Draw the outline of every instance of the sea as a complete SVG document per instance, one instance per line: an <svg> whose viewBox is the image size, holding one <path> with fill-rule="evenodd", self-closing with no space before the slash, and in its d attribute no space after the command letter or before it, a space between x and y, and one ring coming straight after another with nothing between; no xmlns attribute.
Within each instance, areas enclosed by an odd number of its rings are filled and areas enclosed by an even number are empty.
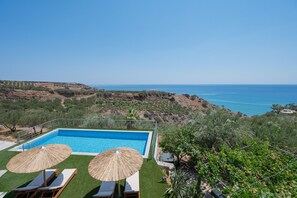
<svg viewBox="0 0 297 198"><path fill-rule="evenodd" d="M271 111L272 104L279 104L283 105L291 103L297 103L297 85L97 85L93 87L109 90L123 90L132 91L153 90L170 92L180 94L186 94L195 95L206 100L211 103L229 109L234 112L240 112L249 116L260 115L264 114L267 112Z"/></svg>

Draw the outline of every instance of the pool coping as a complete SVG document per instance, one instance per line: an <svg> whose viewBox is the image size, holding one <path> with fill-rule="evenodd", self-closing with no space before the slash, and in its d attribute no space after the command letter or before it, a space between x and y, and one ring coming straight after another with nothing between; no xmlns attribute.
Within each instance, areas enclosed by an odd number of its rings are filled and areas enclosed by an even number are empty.
<svg viewBox="0 0 297 198"><path fill-rule="evenodd" d="M10 151L14 151L21 152L24 150L22 149L21 149L24 144L27 144L55 132L59 130L80 130L91 131L89 130L95 131L114 132L119 132L138 133L148 133L148 138L146 144L146 148L144 153L145 154L141 156L144 158L148 158L152 139L152 135L153 131L138 131L128 130L130 131L124 130L116 130L98 129L85 129L67 128L57 128L44 134L40 136L28 141L18 145L9 150ZM82 155L91 156L95 156L99 153L81 152L73 152L70 154L75 155Z"/></svg>
<svg viewBox="0 0 297 198"><path fill-rule="evenodd" d="M14 142L4 141L0 141L0 151L4 150L15 145L17 144Z"/></svg>

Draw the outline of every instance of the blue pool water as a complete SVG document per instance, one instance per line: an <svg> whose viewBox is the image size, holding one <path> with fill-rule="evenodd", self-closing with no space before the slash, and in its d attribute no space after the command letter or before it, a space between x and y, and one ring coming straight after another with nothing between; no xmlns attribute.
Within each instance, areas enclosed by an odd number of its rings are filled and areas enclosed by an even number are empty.
<svg viewBox="0 0 297 198"><path fill-rule="evenodd" d="M99 153L113 148L120 147L129 147L134 149L138 151L143 155L145 155L146 147L148 139L149 133L147 132L110 131L86 130L60 129L49 133L39 138L25 144L24 145L25 149L35 148L33 147L49 144L65 144L71 147L73 152L95 153Z"/></svg>
<svg viewBox="0 0 297 198"><path fill-rule="evenodd" d="M208 101L213 104L227 108L235 112L241 112L247 114L248 116L259 115L263 114L271 110L271 104L279 104L283 105L291 103L297 103L297 85L97 85L96 88L102 88L108 90L128 90L133 91L152 90L156 90L176 93L179 94L187 94L196 95Z"/></svg>

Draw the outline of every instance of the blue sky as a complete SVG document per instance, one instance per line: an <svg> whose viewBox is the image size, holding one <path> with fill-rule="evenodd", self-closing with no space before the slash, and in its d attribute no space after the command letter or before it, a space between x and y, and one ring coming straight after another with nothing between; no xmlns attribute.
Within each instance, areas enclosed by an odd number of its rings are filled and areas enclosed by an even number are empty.
<svg viewBox="0 0 297 198"><path fill-rule="evenodd" d="M62 81L79 82L89 84L229 84L297 84L297 0L228 0L186 1L164 0L137 1L91 0L85 1L67 0L42 0L29 1L0 0L0 57L1 79L14 80Z"/></svg>

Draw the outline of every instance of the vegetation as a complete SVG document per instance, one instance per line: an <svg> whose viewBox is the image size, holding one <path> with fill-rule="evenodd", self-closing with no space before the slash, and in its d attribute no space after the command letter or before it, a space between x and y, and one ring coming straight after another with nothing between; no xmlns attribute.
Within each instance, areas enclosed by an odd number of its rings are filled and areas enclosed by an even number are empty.
<svg viewBox="0 0 297 198"><path fill-rule="evenodd" d="M15 89L26 90L45 91L47 91L51 93L53 93L54 89L53 88L49 88L45 86L42 86L42 84L45 84L52 85L59 88L60 89L55 89L55 91L57 90L61 91L62 90L67 90L65 91L66 93L68 89L70 91L69 87L75 87L75 86L80 88L80 91L79 89L75 90L72 90L76 93L90 93L90 90L92 93L92 88L82 84L78 83L73 83L53 82L48 82L28 81L14 81L4 80L0 80L0 90L17 90Z"/></svg>
<svg viewBox="0 0 297 198"><path fill-rule="evenodd" d="M33 126L40 123L59 117L64 113L64 109L62 108L59 100L48 101L30 100L19 100L15 101L5 100L0 101L0 123L9 128L10 128L13 133L13 129L16 125L27 126Z"/></svg>
<svg viewBox="0 0 297 198"><path fill-rule="evenodd" d="M93 90L71 90L67 88L65 89L57 89L54 91L61 95L67 97L72 97L76 96L89 95L93 94L96 92Z"/></svg>
<svg viewBox="0 0 297 198"><path fill-rule="evenodd" d="M133 121L138 120L139 120L139 116L135 110L133 109L129 109L126 116L127 124L127 129L132 129L133 127Z"/></svg>
<svg viewBox="0 0 297 198"><path fill-rule="evenodd" d="M210 183L214 188L221 181L225 183L224 192L232 197L293 197L297 196L295 191L297 182L290 182L297 179L297 163L296 158L276 150L279 148L292 151L296 153L296 142L297 144L296 129L297 119L296 115L288 115L268 114L251 118L245 118L234 115L224 111L206 111L192 114L190 121L179 127L171 128L163 133L160 145L164 151L173 152L177 159L178 170L181 159L187 165L196 164L195 168L198 174L198 184L200 181ZM167 192L178 192L185 187L182 186L176 187L172 185ZM180 197L172 193L171 193L172 197ZM199 192L194 196L202 196ZM270 144L277 147L275 149L270 146ZM181 185L186 184L186 182L182 182Z"/></svg>
<svg viewBox="0 0 297 198"><path fill-rule="evenodd" d="M173 171L170 176L171 181L171 185L165 192L163 196L165 198L176 198L195 197L197 194L197 183L195 180L191 180L189 175L186 173L182 171Z"/></svg>
<svg viewBox="0 0 297 198"><path fill-rule="evenodd" d="M179 105L178 103L174 102L166 101L162 101L162 100L157 102L155 101L148 101L128 100L123 100L119 98L120 99L107 100L103 98L97 98L97 102L96 103L98 108L100 108L103 110L122 110L133 109L137 110L154 111L160 111L166 113L187 114L189 110L189 109L186 108Z"/></svg>
<svg viewBox="0 0 297 198"><path fill-rule="evenodd" d="M226 185L226 187L223 192L234 197L297 197L296 187L297 189L297 164L296 159L270 148L268 142L262 142L255 141L248 144L248 146L244 149L238 148L234 149L224 146L219 153L209 152L204 152L201 158L198 162L198 169L199 177L203 178L214 186L221 181Z"/></svg>
<svg viewBox="0 0 297 198"><path fill-rule="evenodd" d="M29 90L46 91L50 91L50 89L43 87L39 87L35 86L33 82L27 81L0 81L0 90L12 90L16 89Z"/></svg>
<svg viewBox="0 0 297 198"><path fill-rule="evenodd" d="M295 158L278 150L282 149L297 154L297 114L285 115L277 114L283 109L297 110L297 104L280 105L272 104L272 112L260 116L246 117L223 110L217 110L195 111L182 106L173 99L171 93L159 92L112 92L86 89L82 91L70 90L65 84L65 89L50 90L55 94L59 94L58 98L51 100L39 100L35 99L27 100L17 98L13 100L0 100L0 123L12 131L16 131L16 126L33 126L57 118L85 118L79 123L80 127L91 128L108 127L112 128L116 126L132 128L138 123L132 122L139 119L140 111L146 119L154 119L159 122L160 145L164 151L172 152L176 157L176 163L178 170L170 175L172 185L166 190L165 197L197 197L202 196L198 186L203 182L210 183L214 188L221 181L225 183L224 192L232 197L296 197L297 166ZM186 116L185 122L167 123L155 116L155 112L160 112L164 114ZM14 89L19 88L26 89L33 85L29 83L9 82L0 82L0 90ZM156 197L160 197L165 191L164 185L158 184L162 190L155 189L155 186L140 188L145 189L142 196L153 197L151 193L155 193ZM15 182L13 175L9 173L11 181L4 184L3 190L8 190L30 180L33 176L29 176ZM79 175L79 181L90 181L90 185L82 195L87 197L96 191L97 182L92 182L88 176ZM156 164L151 162L145 162L144 167L148 166L147 171L142 171L142 177L156 177L152 180L156 181L157 177L152 176L150 168L154 171ZM198 180L193 181L191 176L183 171L184 166L192 167L198 175ZM84 160L88 157L71 156L65 163L65 167L76 165L72 160ZM0 166L4 164L2 156L11 155L3 151L0 155ZM113 118L127 120L118 125L115 122ZM151 186L149 179L144 179L145 186ZM81 165L80 169L86 169L87 164ZM186 96L193 101L196 96ZM206 107L209 103L205 102L201 105ZM69 191L67 196L74 196ZM158 175L160 181L162 176Z"/></svg>
<svg viewBox="0 0 297 198"><path fill-rule="evenodd" d="M193 132L195 136L196 143L201 147L205 149L212 149L216 151L219 150L222 145L226 145L231 148L241 144L245 140L252 137L252 133L247 125L246 126L245 120L241 119L238 115L232 115L228 112L220 110L221 111L207 111L206 113L200 112L197 113L192 116L192 120L191 124L193 128Z"/></svg>
<svg viewBox="0 0 297 198"><path fill-rule="evenodd" d="M198 159L201 151L211 149L215 151L219 150L221 146L226 145L234 149L238 145L242 144L243 140L250 138L251 134L250 130L246 128L244 123L238 116L234 116L227 112L223 111L208 111L204 113L198 112L192 115L192 119L190 123L187 123L183 126L173 129L164 133L160 145L164 150L169 152L174 153L177 158L177 165L184 156L191 156L194 161Z"/></svg>
<svg viewBox="0 0 297 198"><path fill-rule="evenodd" d="M182 126L184 127L177 128L169 132L165 132L162 137L162 142L161 140L160 145L163 149L163 151L173 153L176 157L177 158L176 162L176 166L178 167L182 158L188 155L189 156L194 157L194 159L198 159L200 153L199 146L200 145L196 144L195 137L193 131L193 127L189 126Z"/></svg>
<svg viewBox="0 0 297 198"><path fill-rule="evenodd" d="M95 114L103 114L108 111L110 111L112 116L117 116L122 118L120 119L126 119L125 113L130 109L137 113L141 111L144 112L144 116L150 119L155 119L162 122L154 112L160 112L168 115L172 114L183 115L190 113L188 109L180 105L176 102L173 102L167 99L159 99L157 103L155 100L148 100L142 101L142 99L152 96L169 97L162 92L140 92L134 96L140 100L124 99L120 97L121 93L118 93L119 95L112 97L112 92L105 92L97 90L97 94L89 95L89 94L93 93L93 90L82 91L85 93L64 89L66 90L61 90L66 98L61 99L57 98L52 100L25 99L5 100L0 100L0 124L4 124L8 128L13 129L16 125L21 126L33 126L57 118L80 118Z"/></svg>
<svg viewBox="0 0 297 198"><path fill-rule="evenodd" d="M256 116L251 119L250 126L255 136L262 140L269 140L269 142L273 145L283 149L288 150L296 154L297 154L297 115L286 115L266 114L268 115L260 116Z"/></svg>
<svg viewBox="0 0 297 198"><path fill-rule="evenodd" d="M283 109L288 109L297 111L297 104L291 103L289 104L287 104L283 106L284 105L276 104L272 104L272 108L271 106L272 111L278 113Z"/></svg>
<svg viewBox="0 0 297 198"><path fill-rule="evenodd" d="M4 100L0 101L0 123L10 128L17 125L20 126L34 126L50 120L63 117L66 118L78 118L83 116L87 111L86 102L81 103L77 103L74 108L67 104L65 108L61 105L61 100L57 99L53 100L42 101L38 100L14 100L16 101Z"/></svg>
<svg viewBox="0 0 297 198"><path fill-rule="evenodd" d="M120 119L118 119L113 117L105 117L99 114L91 114L84 117L82 125L76 127L89 128L97 129L99 128L101 129L106 128L111 129L115 129L117 128L122 129L126 128L125 125L125 124L127 124L120 121L115 121Z"/></svg>

